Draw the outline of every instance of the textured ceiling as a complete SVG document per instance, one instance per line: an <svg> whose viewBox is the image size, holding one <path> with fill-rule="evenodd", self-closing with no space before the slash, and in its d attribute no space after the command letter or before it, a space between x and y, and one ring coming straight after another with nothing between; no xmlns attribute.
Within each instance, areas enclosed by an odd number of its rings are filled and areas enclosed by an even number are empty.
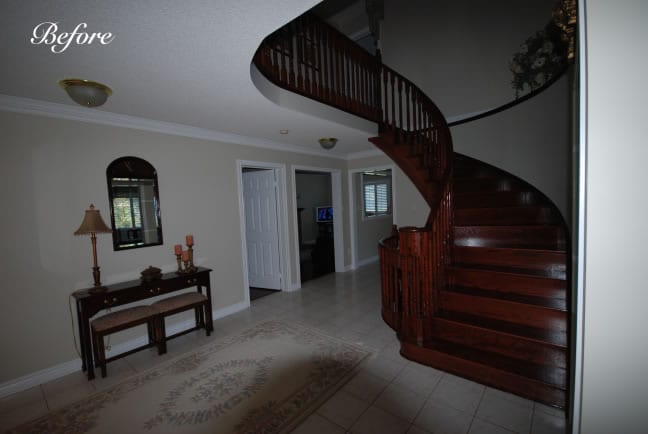
<svg viewBox="0 0 648 434"><path fill-rule="evenodd" d="M372 150L366 131L313 116L313 110L297 111L278 106L264 97L252 82L250 68L252 56L265 36L316 4L318 0L72 0L3 0L0 4L0 50L3 66L0 70L0 94L65 105L72 110L91 110L183 125L215 132L252 138L254 143L266 143L309 152L323 152L315 140L323 136L335 136L341 139L332 153L340 157ZM86 32L111 32L115 37L110 44L71 45L60 54L51 53L51 46L31 44L30 40L35 26L43 22L57 22L59 34L72 31L80 23L87 23ZM74 105L57 83L65 77L86 78L108 84L114 92L105 105L97 109L86 109ZM280 135L280 129L290 129L290 134Z"/></svg>

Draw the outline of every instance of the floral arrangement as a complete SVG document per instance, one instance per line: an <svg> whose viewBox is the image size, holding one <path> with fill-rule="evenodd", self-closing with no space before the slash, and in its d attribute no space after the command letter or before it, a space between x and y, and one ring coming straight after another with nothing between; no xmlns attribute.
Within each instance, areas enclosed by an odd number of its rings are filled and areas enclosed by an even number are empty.
<svg viewBox="0 0 648 434"><path fill-rule="evenodd" d="M522 94L535 90L542 86L567 66L568 62L567 53L569 44L564 40L562 31L551 21L543 30L537 32L526 40L520 47L519 51L514 55L509 65L513 75L512 86L515 90L516 99Z"/></svg>

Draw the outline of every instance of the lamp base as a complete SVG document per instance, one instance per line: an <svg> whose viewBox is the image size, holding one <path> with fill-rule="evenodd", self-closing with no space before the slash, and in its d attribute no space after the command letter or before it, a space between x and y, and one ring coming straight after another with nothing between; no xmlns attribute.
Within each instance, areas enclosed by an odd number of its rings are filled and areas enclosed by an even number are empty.
<svg viewBox="0 0 648 434"><path fill-rule="evenodd" d="M88 289L88 292L91 293L101 293L106 291L107 289L107 287L103 286L95 286L93 287Z"/></svg>

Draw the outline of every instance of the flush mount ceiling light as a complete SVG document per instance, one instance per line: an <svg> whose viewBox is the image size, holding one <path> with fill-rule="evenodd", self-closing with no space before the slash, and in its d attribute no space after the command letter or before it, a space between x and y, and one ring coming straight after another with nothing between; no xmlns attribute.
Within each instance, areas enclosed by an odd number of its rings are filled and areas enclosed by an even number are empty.
<svg viewBox="0 0 648 434"><path fill-rule="evenodd" d="M73 101L83 106L90 107L98 107L105 103L108 97L112 94L112 90L108 86L94 81L82 79L68 78L60 81L59 84L68 94Z"/></svg>
<svg viewBox="0 0 648 434"><path fill-rule="evenodd" d="M333 137L329 137L327 138L320 138L318 141L322 148L327 149L327 150L331 149L335 146L338 141L338 139Z"/></svg>

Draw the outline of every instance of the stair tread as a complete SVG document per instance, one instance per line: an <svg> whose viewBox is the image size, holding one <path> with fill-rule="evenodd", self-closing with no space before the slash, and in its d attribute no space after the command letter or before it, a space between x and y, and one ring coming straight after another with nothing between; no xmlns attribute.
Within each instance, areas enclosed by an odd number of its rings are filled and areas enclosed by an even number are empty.
<svg viewBox="0 0 648 434"><path fill-rule="evenodd" d="M468 346L436 339L436 340L424 343L424 346L455 356L459 357L504 371L547 384L562 390L566 390L566 370L559 367L544 365L528 361L523 361L516 359L507 356L473 348Z"/></svg>
<svg viewBox="0 0 648 434"><path fill-rule="evenodd" d="M475 288L452 285L448 287L447 291L462 293L462 294L495 299L523 304L533 305L534 306L563 311L566 311L566 300L557 298L526 295L480 288Z"/></svg>
<svg viewBox="0 0 648 434"><path fill-rule="evenodd" d="M507 247L455 246L453 248L453 257L456 262L470 264L470 266L477 265L487 265L498 266L498 264L506 264L513 267L528 269L532 268L552 272L557 269L562 273L566 273L566 252L546 249L513 248Z"/></svg>
<svg viewBox="0 0 648 434"><path fill-rule="evenodd" d="M535 249L564 251L566 247L565 235L562 226L555 224L546 224L542 225L486 225L482 226L470 225L462 226L454 225L454 246L487 247L498 247Z"/></svg>
<svg viewBox="0 0 648 434"><path fill-rule="evenodd" d="M439 315L441 318L478 327L492 330L508 334L538 341L543 343L565 348L567 344L566 332L545 329L526 325L522 325L505 321L481 317L467 314L445 311L441 311Z"/></svg>

